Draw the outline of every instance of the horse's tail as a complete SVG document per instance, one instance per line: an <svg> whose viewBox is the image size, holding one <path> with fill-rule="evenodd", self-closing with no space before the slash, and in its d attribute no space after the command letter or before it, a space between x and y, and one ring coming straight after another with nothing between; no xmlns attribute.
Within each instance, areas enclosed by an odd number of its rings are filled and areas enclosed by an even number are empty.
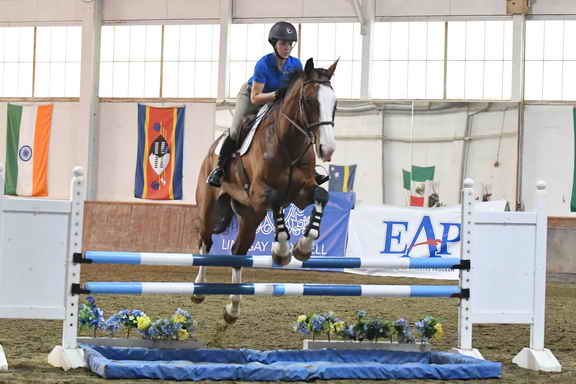
<svg viewBox="0 0 576 384"><path fill-rule="evenodd" d="M227 229L231 222L234 213L231 206L231 200L230 196L226 194L222 194L217 200L216 209L216 220L213 229L213 234L219 234L223 232Z"/></svg>

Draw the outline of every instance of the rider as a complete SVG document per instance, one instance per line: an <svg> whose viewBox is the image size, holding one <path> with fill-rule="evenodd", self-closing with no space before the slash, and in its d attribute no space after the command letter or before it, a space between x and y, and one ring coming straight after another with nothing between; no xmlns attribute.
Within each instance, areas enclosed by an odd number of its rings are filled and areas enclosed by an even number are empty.
<svg viewBox="0 0 576 384"><path fill-rule="evenodd" d="M253 76L242 86L238 94L234 117L228 134L223 142L220 152L217 166L208 176L207 183L219 188L227 165L238 146L238 137L241 123L246 115L256 113L262 104L273 102L283 97L286 91L286 85L290 74L295 71L302 71L302 64L299 59L289 55L297 39L297 32L294 26L287 22L281 21L274 24L270 30L268 40L274 49L274 53L267 54L256 63ZM328 180L328 176L316 174L316 183L321 184Z"/></svg>

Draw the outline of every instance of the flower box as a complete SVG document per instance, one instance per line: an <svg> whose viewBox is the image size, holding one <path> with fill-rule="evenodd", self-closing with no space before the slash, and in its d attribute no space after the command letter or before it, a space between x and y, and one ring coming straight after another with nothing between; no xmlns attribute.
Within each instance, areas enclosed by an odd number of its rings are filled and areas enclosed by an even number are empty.
<svg viewBox="0 0 576 384"><path fill-rule="evenodd" d="M133 338L123 338L101 337L78 337L77 340L78 344L84 344L100 346L115 347L136 347L149 348L172 349L192 349L205 348L206 345L196 340L186 340L182 341L174 340L152 340Z"/></svg>
<svg viewBox="0 0 576 384"><path fill-rule="evenodd" d="M427 343L422 343L418 342L414 343L401 343L386 341L365 341L343 340L315 340L305 339L303 342L303 349L306 350L332 349L343 350L383 350L409 352L428 352L432 351L431 345Z"/></svg>

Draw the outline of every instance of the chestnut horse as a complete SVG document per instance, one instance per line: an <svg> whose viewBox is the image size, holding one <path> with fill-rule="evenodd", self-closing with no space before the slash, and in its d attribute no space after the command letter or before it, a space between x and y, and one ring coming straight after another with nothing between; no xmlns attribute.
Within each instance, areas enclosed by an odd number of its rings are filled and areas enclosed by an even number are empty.
<svg viewBox="0 0 576 384"><path fill-rule="evenodd" d="M237 157L228 165L221 189L209 186L205 181L211 169L216 165L217 157L214 153L218 140L213 144L202 164L198 178L196 197L200 222L199 231L199 253L208 254L213 243L212 235L223 232L229 224L234 213L237 217L239 228L232 250L232 254L245 255L254 242L257 228L269 209L273 211L276 233L272 248L272 256L276 264L285 265L289 263L292 255L302 262L310 257L314 241L318 238L321 218L328 199L328 192L316 184L315 177L316 156L314 148L323 161L330 161L335 150L334 117L336 106L336 97L330 81L337 64L337 60L328 69L314 68L313 59L306 61L305 70L292 74L285 97L275 102L270 111L262 120L255 134L249 151L241 157ZM290 236L284 222L283 209L291 203L302 209L314 203L314 209L304 234L292 250L288 241ZM232 323L238 319L240 296L230 295L231 303L225 306L224 317L227 323ZM232 268L232 283L241 283L241 268ZM195 283L206 283L205 267L200 267ZM196 295L192 301L202 302L205 297Z"/></svg>

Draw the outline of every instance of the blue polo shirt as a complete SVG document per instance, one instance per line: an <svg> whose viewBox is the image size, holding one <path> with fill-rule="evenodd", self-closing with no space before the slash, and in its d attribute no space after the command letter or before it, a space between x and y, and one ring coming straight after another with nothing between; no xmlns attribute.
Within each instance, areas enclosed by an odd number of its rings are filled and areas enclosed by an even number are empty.
<svg viewBox="0 0 576 384"><path fill-rule="evenodd" d="M277 67L276 62L276 57L274 53L263 56L256 64L253 76L248 80L248 84L251 86L254 81L265 84L263 91L264 93L273 92L286 85L290 74L295 71L303 69L301 61L297 58L290 56L288 58L285 62L281 72Z"/></svg>

